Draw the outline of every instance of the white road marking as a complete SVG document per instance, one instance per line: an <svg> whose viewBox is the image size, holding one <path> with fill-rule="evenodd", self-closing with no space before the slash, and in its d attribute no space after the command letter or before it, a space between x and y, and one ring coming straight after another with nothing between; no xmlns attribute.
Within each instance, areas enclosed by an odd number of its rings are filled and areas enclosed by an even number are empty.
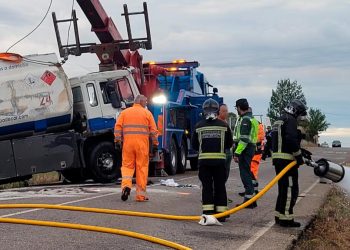
<svg viewBox="0 0 350 250"><path fill-rule="evenodd" d="M63 203L59 204L54 204L57 205L65 205L79 202L84 201L90 200L107 196L115 194L116 193L110 193L108 194L107 194L91 197L77 200ZM32 212L42 210L44 209L29 209L31 210L27 210L15 213L4 215L0 216L0 218L13 216L23 214Z"/></svg>
<svg viewBox="0 0 350 250"><path fill-rule="evenodd" d="M55 204L58 205L65 205L72 204L84 201L96 199L116 194L116 192L111 192L113 193L102 194L104 195L95 196L87 198L76 200L59 204ZM29 209L31 210L27 210L19 212L3 215L0 216L0 218L9 217L24 214L41 210L44 210L42 209ZM175 181L181 181L190 179L194 178L198 178L197 174L196 176L192 176L178 179ZM160 183L156 183L149 186L150 187L154 186L158 186L162 185ZM235 169L239 167L233 167L235 168L231 168L231 169ZM116 190L120 189L121 188L116 188Z"/></svg>
<svg viewBox="0 0 350 250"><path fill-rule="evenodd" d="M275 224L274 220L273 220L268 223L267 223L265 227L262 228L250 238L243 244L237 249L239 250L246 250L248 249L261 237ZM308 188L301 194L299 194L304 196L302 197L298 197L296 204L311 190L319 183L319 180L317 180Z"/></svg>

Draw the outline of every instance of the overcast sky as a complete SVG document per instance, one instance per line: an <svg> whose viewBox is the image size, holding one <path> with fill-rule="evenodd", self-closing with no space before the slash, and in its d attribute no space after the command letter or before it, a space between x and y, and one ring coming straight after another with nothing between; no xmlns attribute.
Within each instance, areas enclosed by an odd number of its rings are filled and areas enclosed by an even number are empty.
<svg viewBox="0 0 350 250"><path fill-rule="evenodd" d="M183 58L200 61L200 69L211 83L219 88L219 93L232 111L236 99L246 97L256 114L266 114L272 91L277 85L278 80L285 79L296 80L302 87L309 107L317 108L324 112L331 127L320 137L320 142L326 141L330 144L335 139L341 140L344 146L350 146L350 103L349 99L350 89L350 1L342 0L229 0L148 0L153 49L149 51L140 51L146 61L152 60L161 61ZM50 0L33 0L29 1L17 0L0 0L0 51L6 51L11 45L29 32L40 22L49 5ZM58 19L64 19L70 16L72 0L54 0L50 12L40 27L30 36L9 51L24 54L58 52L51 14L54 10ZM115 22L123 37L126 37L124 20L120 15L123 11L123 4L127 3L130 11L141 11L143 1L135 0L101 0L102 5ZM70 77L98 70L96 55L86 54L79 57L70 56L64 67ZM97 42L95 35L90 30L90 25L76 2L73 7L77 10L80 38L81 42ZM132 18L132 28L135 36L144 36L144 26L141 18ZM68 26L63 25L61 29L62 41L66 41Z"/></svg>

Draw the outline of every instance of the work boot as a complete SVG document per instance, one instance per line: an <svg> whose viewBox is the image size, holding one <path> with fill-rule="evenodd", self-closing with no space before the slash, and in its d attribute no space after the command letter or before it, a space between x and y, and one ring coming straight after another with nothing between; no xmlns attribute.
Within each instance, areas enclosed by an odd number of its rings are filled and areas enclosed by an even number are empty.
<svg viewBox="0 0 350 250"><path fill-rule="evenodd" d="M244 197L245 193L246 192L239 192L239 194L238 192L239 196Z"/></svg>
<svg viewBox="0 0 350 250"><path fill-rule="evenodd" d="M136 197L136 201L139 202L144 202L149 201L149 198L146 196L141 195L137 195Z"/></svg>
<svg viewBox="0 0 350 250"><path fill-rule="evenodd" d="M252 209L256 208L257 206L257 205L256 201L251 204L245 207L245 208ZM244 202L240 204L236 204L236 208L237 207L246 202L247 201L242 201Z"/></svg>
<svg viewBox="0 0 350 250"><path fill-rule="evenodd" d="M131 189L129 187L125 187L122 192L122 196L121 197L122 201L126 201L127 200L129 195L130 195Z"/></svg>
<svg viewBox="0 0 350 250"><path fill-rule="evenodd" d="M301 225L302 224L293 220L279 220L279 225L283 227L300 227Z"/></svg>
<svg viewBox="0 0 350 250"><path fill-rule="evenodd" d="M275 224L279 224L280 221L278 216L275 216Z"/></svg>

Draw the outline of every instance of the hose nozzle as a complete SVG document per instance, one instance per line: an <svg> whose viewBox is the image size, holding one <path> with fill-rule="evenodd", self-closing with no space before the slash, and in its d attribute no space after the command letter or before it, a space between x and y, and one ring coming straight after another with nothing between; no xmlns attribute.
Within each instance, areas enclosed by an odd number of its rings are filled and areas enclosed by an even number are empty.
<svg viewBox="0 0 350 250"><path fill-rule="evenodd" d="M339 164L334 163L326 159L322 158L323 159L320 159L315 162L311 160L305 160L306 164L314 168L314 172L316 176L323 177L332 181L336 183L341 181L344 177L345 173L345 170L343 166Z"/></svg>

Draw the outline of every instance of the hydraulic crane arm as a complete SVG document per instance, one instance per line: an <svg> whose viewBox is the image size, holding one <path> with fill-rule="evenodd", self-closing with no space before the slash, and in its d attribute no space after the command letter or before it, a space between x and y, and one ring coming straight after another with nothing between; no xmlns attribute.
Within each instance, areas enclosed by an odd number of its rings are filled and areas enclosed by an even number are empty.
<svg viewBox="0 0 350 250"><path fill-rule="evenodd" d="M115 41L119 41L123 40L123 39L113 21L107 14L99 0L77 0L77 2L92 26L91 31L94 32L102 44L111 43ZM121 50L119 51L115 51L114 60L125 66L128 64L126 59L128 55L128 50Z"/></svg>
<svg viewBox="0 0 350 250"><path fill-rule="evenodd" d="M100 71L111 70L127 66L133 66L139 68L143 66L141 64L142 58L136 51L141 48L149 50L152 46L149 23L147 5L144 1L143 6L143 11L137 12L129 12L126 4L124 4L124 13L121 15L125 17L128 39L122 39L122 38L116 26L110 17L108 17L99 0L77 0L78 3L92 26L92 30L97 36L101 43L102 44L88 43L80 43L77 21L76 12L73 10L71 19L57 20L55 13L52 13L57 40L61 57L67 59L68 55L72 55L79 56L83 53L95 53L98 57L100 61ZM138 14L144 15L146 30L146 37L136 38L132 37L130 21L129 19L131 15L140 15ZM58 24L62 22L73 22L75 37L75 44L62 45ZM133 62L138 62L137 66Z"/></svg>
<svg viewBox="0 0 350 250"><path fill-rule="evenodd" d="M123 39L115 24L107 14L99 0L77 0L80 7L91 24L91 31L95 33L100 41L100 44L90 43L80 43L76 13L74 9L70 19L58 20L54 12L52 14L58 45L61 57L67 59L69 55L79 56L83 53L95 53L98 57L100 61L99 70L104 71L113 70L127 66L134 67L133 75L141 93L149 97L158 87L156 76L166 71L157 65L148 65L146 69L143 68L142 57L137 50L141 48L149 50L152 49L152 45L148 15L148 11L146 2L143 3L143 11L137 12L129 12L126 4L123 5L124 11L121 15L125 17L126 26L128 35L128 39ZM146 37L134 38L131 33L130 16L142 14L145 20L146 33ZM75 37L75 44L62 45L58 24L62 22L73 22ZM147 75L146 80L144 75L145 71Z"/></svg>

